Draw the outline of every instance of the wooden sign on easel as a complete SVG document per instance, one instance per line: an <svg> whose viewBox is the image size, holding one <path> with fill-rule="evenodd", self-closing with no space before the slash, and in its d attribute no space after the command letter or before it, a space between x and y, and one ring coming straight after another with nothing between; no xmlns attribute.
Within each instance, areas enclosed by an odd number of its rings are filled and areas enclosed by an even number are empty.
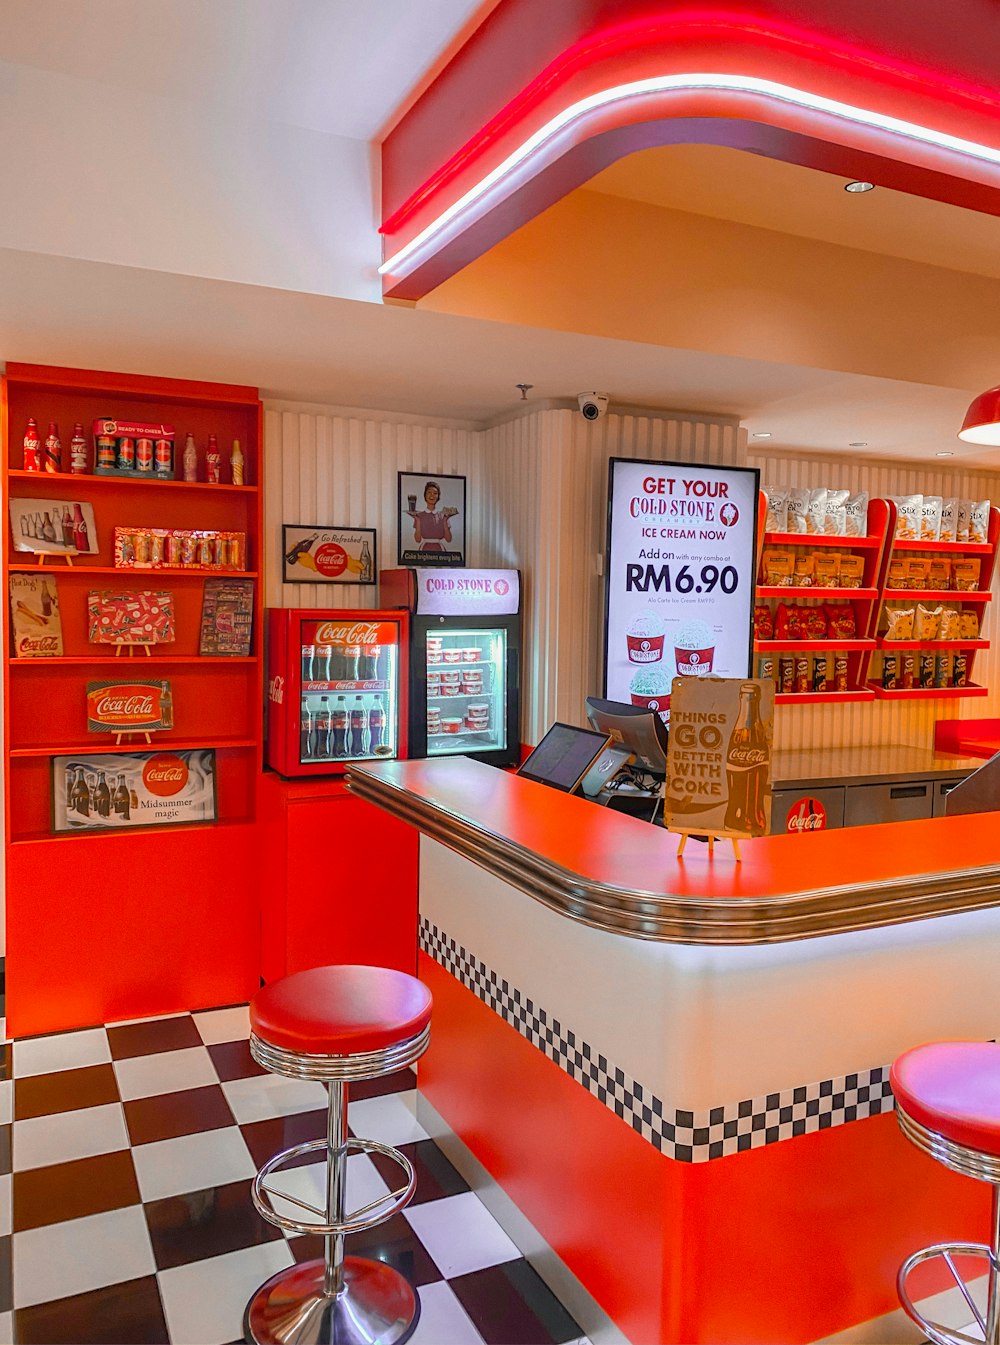
<svg viewBox="0 0 1000 1345"><path fill-rule="evenodd" d="M663 825L682 836L677 855L682 855L689 835L708 838L710 858L714 858L714 840L720 838L731 839L737 861L740 838L767 835L770 830L771 792L771 755L775 685L773 679L720 678L683 676L675 678L672 685L670 736L668 743Z"/></svg>

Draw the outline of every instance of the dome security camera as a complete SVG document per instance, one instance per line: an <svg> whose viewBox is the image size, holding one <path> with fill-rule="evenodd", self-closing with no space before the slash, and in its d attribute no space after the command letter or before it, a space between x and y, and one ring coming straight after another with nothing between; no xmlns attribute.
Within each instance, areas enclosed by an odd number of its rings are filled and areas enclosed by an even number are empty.
<svg viewBox="0 0 1000 1345"><path fill-rule="evenodd" d="M596 421L606 414L608 409L609 399L607 394L598 392L586 392L578 394L577 398L581 415L588 421Z"/></svg>

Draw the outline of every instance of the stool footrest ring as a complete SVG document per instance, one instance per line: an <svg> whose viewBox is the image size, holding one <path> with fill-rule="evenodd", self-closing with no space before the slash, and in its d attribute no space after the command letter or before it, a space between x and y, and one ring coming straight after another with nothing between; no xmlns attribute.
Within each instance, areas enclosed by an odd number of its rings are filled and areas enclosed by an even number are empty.
<svg viewBox="0 0 1000 1345"><path fill-rule="evenodd" d="M971 1256L985 1258L991 1268L998 1269L990 1248L983 1244L958 1242L945 1244L935 1244L914 1253L904 1261L897 1274L897 1292L903 1309L935 1345L983 1345L983 1335L972 1336L962 1331L929 1320L917 1309L908 1293L906 1282L913 1269L924 1261L939 1258L944 1260L980 1329L985 1336L985 1323L964 1282L959 1276L952 1260L953 1256Z"/></svg>
<svg viewBox="0 0 1000 1345"><path fill-rule="evenodd" d="M406 1178L405 1184L354 1211L341 1222L328 1222L324 1211L298 1198L270 1188L265 1183L266 1178L284 1165L308 1153L328 1152L327 1139L312 1140L281 1151L260 1168L254 1180L251 1193L254 1205L265 1220L286 1230L324 1235L346 1235L371 1228L391 1217L408 1204L416 1185L416 1174L408 1158L393 1147L370 1140L348 1138L343 1147L344 1154L354 1151L379 1154L395 1162L402 1168ZM284 1200L317 1215L320 1221L294 1219L279 1213L272 1204L273 1199Z"/></svg>

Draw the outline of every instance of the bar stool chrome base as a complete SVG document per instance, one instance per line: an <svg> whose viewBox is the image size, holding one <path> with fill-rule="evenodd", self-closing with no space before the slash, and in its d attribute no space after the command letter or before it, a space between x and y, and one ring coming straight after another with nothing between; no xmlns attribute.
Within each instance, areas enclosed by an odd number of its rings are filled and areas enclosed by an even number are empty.
<svg viewBox="0 0 1000 1345"><path fill-rule="evenodd" d="M260 1345L402 1345L413 1333L419 1321L420 1301L411 1285L399 1272L381 1261L349 1256L343 1259L341 1292L332 1296L324 1293L325 1261L321 1259L289 1267L277 1273L258 1290L248 1304L244 1319L244 1338Z"/></svg>

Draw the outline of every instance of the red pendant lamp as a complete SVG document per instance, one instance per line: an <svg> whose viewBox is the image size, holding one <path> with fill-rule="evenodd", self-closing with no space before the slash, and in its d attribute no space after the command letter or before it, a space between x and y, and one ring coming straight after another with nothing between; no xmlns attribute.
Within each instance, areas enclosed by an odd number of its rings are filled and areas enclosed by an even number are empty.
<svg viewBox="0 0 1000 1345"><path fill-rule="evenodd" d="M986 391L975 398L968 409L961 429L958 434L959 439L974 444L1000 446L1000 385Z"/></svg>

